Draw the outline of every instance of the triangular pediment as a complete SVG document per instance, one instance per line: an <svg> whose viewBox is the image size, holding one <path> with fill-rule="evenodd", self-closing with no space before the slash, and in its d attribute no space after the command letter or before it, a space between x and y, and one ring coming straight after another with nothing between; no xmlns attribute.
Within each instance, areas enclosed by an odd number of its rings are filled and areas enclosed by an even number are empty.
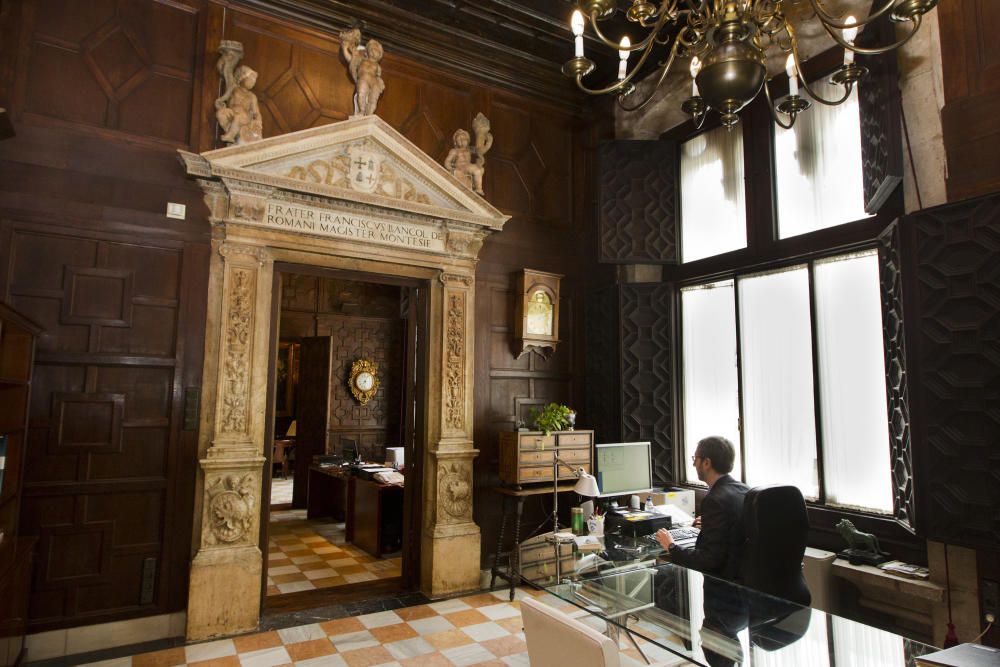
<svg viewBox="0 0 1000 667"><path fill-rule="evenodd" d="M181 151L189 175L233 181L239 181L338 200L345 200L432 217L467 222L499 230L508 218L484 199L464 186L443 167L379 117L367 116L291 133L248 144L228 147L197 155Z"/></svg>

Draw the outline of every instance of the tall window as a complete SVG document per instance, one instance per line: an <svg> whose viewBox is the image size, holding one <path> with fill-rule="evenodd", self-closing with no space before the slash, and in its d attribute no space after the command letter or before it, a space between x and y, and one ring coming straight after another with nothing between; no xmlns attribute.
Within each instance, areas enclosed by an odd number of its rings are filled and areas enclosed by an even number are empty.
<svg viewBox="0 0 1000 667"><path fill-rule="evenodd" d="M721 127L694 137L683 144L681 150L681 248L682 262L688 262L746 247L747 241L742 125L731 130Z"/></svg>
<svg viewBox="0 0 1000 667"><path fill-rule="evenodd" d="M845 103L834 107L816 103L805 113L799 114L792 129L787 130L775 125L774 139L776 203L779 238L785 238L869 217L864 208L859 106L856 88ZM811 86L825 99L838 99L842 88L834 84L818 81Z"/></svg>
<svg viewBox="0 0 1000 667"><path fill-rule="evenodd" d="M746 482L751 485L782 483L796 485L807 498L832 504L888 513L892 511L888 429L877 255L874 249L768 272L736 276L735 281L715 282L683 289L681 295L685 461L689 462L698 440L710 434L724 435L739 445ZM693 468L687 463L688 481L696 482Z"/></svg>

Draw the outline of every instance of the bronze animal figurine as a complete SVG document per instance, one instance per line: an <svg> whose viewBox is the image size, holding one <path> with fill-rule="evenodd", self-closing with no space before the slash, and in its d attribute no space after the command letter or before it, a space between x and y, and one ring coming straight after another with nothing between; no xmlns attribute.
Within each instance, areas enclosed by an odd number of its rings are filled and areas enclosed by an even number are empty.
<svg viewBox="0 0 1000 667"><path fill-rule="evenodd" d="M875 554L882 554L877 538L873 534L862 532L856 529L853 523L847 519L842 519L835 526L837 530L847 543L849 549L860 551L866 551Z"/></svg>

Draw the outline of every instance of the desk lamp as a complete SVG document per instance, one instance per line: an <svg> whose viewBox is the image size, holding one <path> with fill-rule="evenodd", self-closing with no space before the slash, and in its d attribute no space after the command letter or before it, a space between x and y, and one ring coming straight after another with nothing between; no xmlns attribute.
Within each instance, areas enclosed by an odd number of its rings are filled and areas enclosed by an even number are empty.
<svg viewBox="0 0 1000 667"><path fill-rule="evenodd" d="M289 438L295 438L297 433L297 420L293 420L289 426L284 437Z"/></svg>
<svg viewBox="0 0 1000 667"><path fill-rule="evenodd" d="M554 454L553 469L553 512L552 517L553 535L559 531L558 514L558 485L559 477L558 472L560 464L572 471L574 475L578 478L573 490L577 494L587 497L597 497L601 494L596 478L579 467L574 468Z"/></svg>

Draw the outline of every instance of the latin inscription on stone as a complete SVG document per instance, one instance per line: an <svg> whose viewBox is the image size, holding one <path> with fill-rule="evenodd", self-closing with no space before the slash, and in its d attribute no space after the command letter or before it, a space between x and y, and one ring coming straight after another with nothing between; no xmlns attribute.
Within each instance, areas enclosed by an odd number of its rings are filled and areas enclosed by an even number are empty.
<svg viewBox="0 0 1000 667"><path fill-rule="evenodd" d="M269 201L262 221L244 221L255 225L329 237L376 243L404 248L441 252L445 251L445 232L429 225L415 223L387 221L347 212Z"/></svg>

